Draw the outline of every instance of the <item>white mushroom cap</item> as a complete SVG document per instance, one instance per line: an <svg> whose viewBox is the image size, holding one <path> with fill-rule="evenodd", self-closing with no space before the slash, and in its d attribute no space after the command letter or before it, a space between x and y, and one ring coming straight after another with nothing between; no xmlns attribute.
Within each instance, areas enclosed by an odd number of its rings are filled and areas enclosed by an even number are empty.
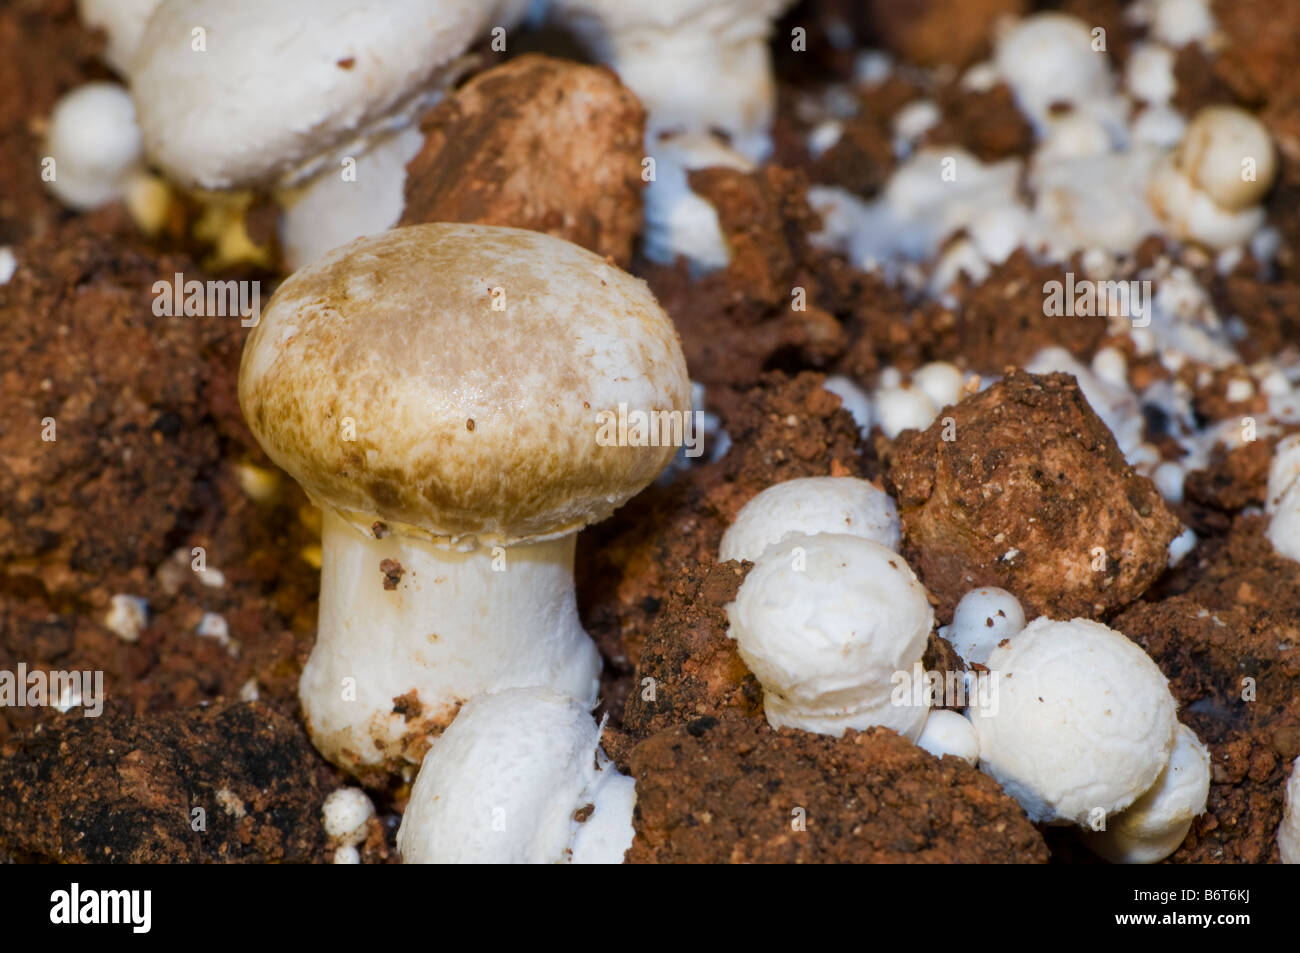
<svg viewBox="0 0 1300 953"><path fill-rule="evenodd" d="M365 839L367 822L374 813L373 803L362 789L354 787L344 787L331 792L325 799L322 806L324 828L328 837L338 845L357 845Z"/></svg>
<svg viewBox="0 0 1300 953"><path fill-rule="evenodd" d="M1211 778L1209 753L1191 729L1179 723L1174 748L1168 764L1154 785L1129 807L1116 816L1108 818L1105 830L1085 829L1085 844L1098 855L1114 863L1146 864L1158 862L1176 851L1189 831L1194 818L1205 811Z"/></svg>
<svg viewBox="0 0 1300 953"><path fill-rule="evenodd" d="M964 375L955 365L941 360L925 364L911 375L911 382L928 396L938 410L960 402L964 381Z"/></svg>
<svg viewBox="0 0 1300 953"><path fill-rule="evenodd" d="M404 863L557 863L579 860L574 845L585 823L576 819L590 806L585 824L599 823L600 850L588 844L581 859L618 862L632 841L633 779L620 775L598 751L600 730L587 710L563 694L533 687L482 695L467 702L449 728L437 739L423 761L398 833L398 845ZM596 819L607 810L616 817Z"/></svg>
<svg viewBox="0 0 1300 953"><path fill-rule="evenodd" d="M166 0L151 17L133 65L132 82L147 152L170 177L183 185L213 189L262 186L355 139L369 137L393 119L404 120L425 103L441 69L460 56L490 22L496 5L472 0L296 0ZM203 28L205 50L194 50L192 30Z"/></svg>
<svg viewBox="0 0 1300 953"><path fill-rule="evenodd" d="M1011 88L1022 110L1042 123L1049 115L1052 104L1059 102L1077 103L1109 95L1113 87L1108 55L1093 50L1090 27L1078 18L1065 14L1051 12L1032 15L1010 26L997 40L995 47L995 62L1000 72Z"/></svg>
<svg viewBox="0 0 1300 953"><path fill-rule="evenodd" d="M1270 466L1265 511L1272 515L1265 533L1279 554L1300 562L1300 434L1293 434L1278 443Z"/></svg>
<svg viewBox="0 0 1300 953"><path fill-rule="evenodd" d="M663 0L653 3L633 3L626 0L553 0L551 9L588 44L596 58L612 66L648 109L647 134L651 142L662 132L705 132L716 129L727 133L736 149L757 160L769 152L768 132L774 111L775 91L766 41L773 21L794 0Z"/></svg>
<svg viewBox="0 0 1300 953"><path fill-rule="evenodd" d="M930 711L923 730L916 742L918 746L940 758L946 755L953 755L963 759L972 765L977 765L979 756L978 740L973 726L968 718L954 711L943 709L935 709Z"/></svg>
<svg viewBox="0 0 1300 953"><path fill-rule="evenodd" d="M1277 834L1277 840L1281 861L1286 864L1300 864L1300 758L1297 758L1291 769L1291 773L1285 789L1284 797L1285 801L1283 818Z"/></svg>
<svg viewBox="0 0 1300 953"><path fill-rule="evenodd" d="M1232 106L1210 106L1201 110L1193 117L1176 152L1175 162L1196 188L1207 193L1216 204L1227 211L1239 211L1258 203L1269 189L1277 172L1277 160L1272 140L1266 127L1251 113ZM1255 164L1255 175L1252 181L1243 177L1243 162L1251 158Z"/></svg>
<svg viewBox="0 0 1300 953"><path fill-rule="evenodd" d="M79 87L64 95L55 106L50 118L46 142L46 153L55 160L54 179L45 183L63 204L75 210L90 210L122 197L132 176L139 168L142 152L140 134L136 124L135 108L130 95L124 87L110 82L93 82Z"/></svg>
<svg viewBox="0 0 1300 953"><path fill-rule="evenodd" d="M850 477L813 477L790 480L770 487L747 502L723 536L719 549L719 560L756 560L768 549L792 534L842 533L871 540L896 551L900 543L901 527L896 505L890 496L867 481Z"/></svg>
<svg viewBox="0 0 1300 953"><path fill-rule="evenodd" d="M883 387L877 390L873 397L873 404L878 424L887 437L894 439L905 430L912 429L923 431L932 424L939 410L929 395L918 386L900 386L896 387Z"/></svg>
<svg viewBox="0 0 1300 953"><path fill-rule="evenodd" d="M106 35L105 59L114 70L124 76L129 74L132 62L139 45L149 18L163 0L78 0L78 14L83 23L89 27L103 29Z"/></svg>
<svg viewBox="0 0 1300 953"><path fill-rule="evenodd" d="M913 739L920 735L928 709L928 696L922 705L894 704L891 691L899 672L907 673L922 657L934 619L925 591L901 556L878 543L855 536L825 533L813 536L794 535L766 551L747 576L734 602L727 606L730 631L743 661L763 685L766 716L773 727L790 727L837 736L847 730L882 725Z"/></svg>
<svg viewBox="0 0 1300 953"><path fill-rule="evenodd" d="M940 632L952 645L955 651L968 663L986 664L999 643L1019 633L1026 625L1023 609L1016 597L1006 590L995 587L983 587L966 592L955 608L952 624Z"/></svg>
<svg viewBox="0 0 1300 953"><path fill-rule="evenodd" d="M998 707L976 706L970 710L978 737L982 769L1000 782L1036 822L1087 823L1092 811L1099 809L1109 817L1129 806L1153 785L1168 762L1176 732L1175 703L1164 676L1147 654L1122 634L1089 619L1058 621L1038 618L990 656L988 664L999 684Z"/></svg>

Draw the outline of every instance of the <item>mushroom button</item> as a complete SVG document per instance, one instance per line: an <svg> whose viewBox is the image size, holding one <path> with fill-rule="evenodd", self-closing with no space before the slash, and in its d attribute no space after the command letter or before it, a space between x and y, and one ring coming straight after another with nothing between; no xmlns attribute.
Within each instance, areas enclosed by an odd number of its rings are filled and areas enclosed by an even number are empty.
<svg viewBox="0 0 1300 953"><path fill-rule="evenodd" d="M876 725L886 726L913 740L921 734L928 711L928 693L915 705L909 692L900 704L894 699L897 673L910 672L923 656L934 619L924 589L899 555L879 543L856 536L824 533L815 535L791 534L761 554L726 612L739 655L763 686L765 714L772 727L791 727L834 736Z"/></svg>
<svg viewBox="0 0 1300 953"><path fill-rule="evenodd" d="M240 404L257 440L323 510L321 598L317 642L302 675L299 692L313 739L327 757L355 773L414 760L424 753L424 734L444 728L463 702L482 692L536 684L560 690L589 705L596 699L600 657L577 617L572 570L577 530L602 519L654 480L675 454L672 446L607 446L596 421L623 406L651 414L689 411L690 385L676 332L645 284L573 244L538 233L499 227L434 224L397 229L338 248L282 284L246 343L239 379Z"/></svg>
<svg viewBox="0 0 1300 953"><path fill-rule="evenodd" d="M510 690L480 696L469 702L428 752L412 790L397 837L403 863L620 863L634 836L635 780L619 773L599 747L600 729L587 711L571 699L549 690L532 688Z"/></svg>

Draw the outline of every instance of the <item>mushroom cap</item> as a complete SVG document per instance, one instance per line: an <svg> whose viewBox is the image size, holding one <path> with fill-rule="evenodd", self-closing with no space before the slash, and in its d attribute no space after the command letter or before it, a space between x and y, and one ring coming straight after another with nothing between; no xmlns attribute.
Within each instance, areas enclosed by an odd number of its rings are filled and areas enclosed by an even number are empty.
<svg viewBox="0 0 1300 953"><path fill-rule="evenodd" d="M1284 790L1284 815L1277 834L1277 842L1282 863L1289 864L1300 864L1300 758L1297 758L1291 768L1289 779Z"/></svg>
<svg viewBox="0 0 1300 953"><path fill-rule="evenodd" d="M544 234L502 227L436 223L412 226L358 239L329 253L282 283L246 342L239 378L240 405L255 436L272 459L296 479L312 499L365 531L379 518L395 531L448 544L468 535L501 545L560 537L603 518L651 482L674 456L676 446L634 446L649 436L671 438L662 415L650 436L636 429L637 415L690 413L690 384L675 328L644 283L580 247ZM630 424L623 435L600 422L620 415Z"/></svg>
<svg viewBox="0 0 1300 953"><path fill-rule="evenodd" d="M1168 763L1176 735L1176 705L1163 674L1146 653L1123 634L1082 617L1063 622L1041 617L993 651L987 663L998 683L998 705L971 707L971 718L978 736L981 767L1018 800L1034 822L1073 822L1084 826L1097 808L1109 816L1129 806L1152 786Z"/></svg>
<svg viewBox="0 0 1300 953"><path fill-rule="evenodd" d="M851 477L809 477L785 481L765 489L745 504L723 536L719 548L719 560L758 560L762 553L791 534L814 535L821 533L838 533L863 537L897 551L900 542L901 528L896 505L890 496L867 481Z"/></svg>
<svg viewBox="0 0 1300 953"><path fill-rule="evenodd" d="M1205 811L1211 779L1210 754L1192 729L1180 723L1177 729L1176 742L1168 764L1153 786L1123 812L1108 820L1105 830L1085 830L1085 843L1098 855L1114 863L1156 863L1176 851L1186 836L1195 817Z"/></svg>
<svg viewBox="0 0 1300 953"><path fill-rule="evenodd" d="M381 119L417 109L441 68L463 53L489 24L494 5L476 0L197 0L167 0L151 16L132 64L131 78L145 145L152 158L173 180L187 186L215 189L266 185L305 162L370 131ZM202 27L205 50L195 51L193 31Z"/></svg>
<svg viewBox="0 0 1300 953"><path fill-rule="evenodd" d="M913 739L921 734L929 704L914 705L909 695L898 704L894 691L900 671L910 677L912 666L923 657L934 618L923 587L901 555L870 539L834 533L788 536L762 553L727 609L729 636L737 641L738 654L762 684L768 723L832 735L881 724Z"/></svg>

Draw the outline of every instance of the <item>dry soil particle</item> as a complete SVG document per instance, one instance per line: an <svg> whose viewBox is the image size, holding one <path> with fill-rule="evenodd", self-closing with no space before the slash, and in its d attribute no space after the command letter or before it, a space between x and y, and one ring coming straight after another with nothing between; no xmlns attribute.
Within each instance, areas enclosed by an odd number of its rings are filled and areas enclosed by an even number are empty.
<svg viewBox="0 0 1300 953"><path fill-rule="evenodd" d="M938 600L938 615L946 622L960 597L972 588L989 584L1008 589L1023 602L1028 618L1043 614L1062 619L1100 616L1137 598L1167 566L1168 545L1181 528L1152 484L1129 468L1109 431L1090 408L1070 375L1037 376L1014 370L999 383L951 408L925 432L904 431L887 461L887 479L899 504L904 530L903 554ZM944 440L945 419L954 421L953 439Z"/></svg>
<svg viewBox="0 0 1300 953"><path fill-rule="evenodd" d="M194 503L194 481L219 455L217 435L204 421L208 413L201 318L155 316L153 284L178 272L198 277L192 261L174 256L161 257L92 235L78 221L24 245L17 250L18 270L0 292L0 399L7 411L0 417L0 443L6 448L7 466L0 470L0 569L38 575L47 590L83 595L92 588L104 589L138 565L155 566L169 553L169 539ZM238 318L216 319L238 325Z"/></svg>
<svg viewBox="0 0 1300 953"><path fill-rule="evenodd" d="M669 583L669 593L643 645L623 720L624 729L644 737L669 727L733 709L751 717L762 718L762 688L739 657L734 640L729 637L725 605L734 600L750 564L731 562L686 568Z"/></svg>
<svg viewBox="0 0 1300 953"><path fill-rule="evenodd" d="M196 862L301 862L323 854L325 837L320 815L323 795L314 772L318 759L299 724L258 703L226 705L173 714L87 719L71 713L5 745L0 763L0 844L16 858L70 862L189 863ZM198 808L207 830L193 829Z"/></svg>
<svg viewBox="0 0 1300 953"><path fill-rule="evenodd" d="M637 785L636 836L627 861L634 863L682 863L757 862L762 863L1045 862L1047 848L1020 808L993 780L958 758L938 759L888 730L878 729L837 738L789 730L774 732L763 722L731 713L721 718L707 717L660 732L634 748L630 760Z"/></svg>
<svg viewBox="0 0 1300 953"><path fill-rule="evenodd" d="M1020 16L1028 5L1024 0L920 0L902 4L895 0L868 0L862 15L879 43L908 63L924 67L933 67L945 64L961 68L968 65L990 50L994 27L999 18Z"/></svg>
<svg viewBox="0 0 1300 953"><path fill-rule="evenodd" d="M626 267L641 223L641 202L644 112L639 102L608 69L529 54L478 75L425 116L420 125L426 137L422 150L408 166L405 210L401 224L445 221L511 226L544 232L579 244Z"/></svg>

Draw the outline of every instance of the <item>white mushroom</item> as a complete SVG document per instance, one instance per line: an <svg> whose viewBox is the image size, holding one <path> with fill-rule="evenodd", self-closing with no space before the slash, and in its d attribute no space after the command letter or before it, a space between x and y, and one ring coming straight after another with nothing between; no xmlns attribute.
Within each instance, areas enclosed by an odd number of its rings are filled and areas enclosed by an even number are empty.
<svg viewBox="0 0 1300 953"><path fill-rule="evenodd" d="M1040 617L991 655L987 664L1000 685L998 707L973 706L970 715L978 736L982 770L998 780L1036 822L1087 824L1098 810L1108 818L1127 807L1151 788L1169 761L1176 737L1176 704L1158 667L1139 647L1122 634L1086 618L1060 622Z"/></svg>
<svg viewBox="0 0 1300 953"><path fill-rule="evenodd" d="M770 152L769 131L775 107L775 89L767 43L772 23L794 0L664 0L654 3L631 3L626 0L553 0L552 9L559 19L583 39L597 59L611 66L644 104L648 113L647 140L653 143L660 133L707 133L716 130L725 133L738 151L758 162Z"/></svg>
<svg viewBox="0 0 1300 953"><path fill-rule="evenodd" d="M1145 864L1156 863L1173 853L1185 838L1195 817L1205 811L1211 778L1209 753L1191 729L1179 723L1175 744L1168 764L1154 785L1129 807L1114 817L1106 818L1104 830L1085 828L1084 840L1088 847L1100 856L1115 863Z"/></svg>
<svg viewBox="0 0 1300 953"><path fill-rule="evenodd" d="M934 709L929 712L923 731L916 741L918 746L940 758L947 754L961 758L974 766L979 761L978 740L973 726L968 718L956 712L944 709Z"/></svg>
<svg viewBox="0 0 1300 953"><path fill-rule="evenodd" d="M617 771L599 746L600 729L584 707L561 693L536 688L508 690L476 697L468 703L425 756L398 831L398 846L404 863L620 863L634 836L635 781Z"/></svg>
<svg viewBox="0 0 1300 953"><path fill-rule="evenodd" d="M1147 193L1152 206L1176 238L1196 241L1218 250L1248 241L1264 222L1264 213L1259 204L1277 175L1277 157L1269 132L1255 116L1236 107L1213 106L1202 109L1191 121L1179 145L1152 173Z"/></svg>
<svg viewBox="0 0 1300 953"><path fill-rule="evenodd" d="M334 864L351 864L361 862L357 846L366 839L368 821L374 814L374 807L368 796L360 788L344 787L327 794L322 806L323 824L327 836L335 849Z"/></svg>
<svg viewBox="0 0 1300 953"><path fill-rule="evenodd" d="M924 727L929 703L928 692L917 706L908 692L900 705L893 698L898 673L908 674L924 653L934 617L923 588L901 556L878 543L857 536L823 533L815 536L793 535L763 553L726 609L733 638L743 661L763 685L765 710L769 724L838 736L846 730L884 725L915 741Z"/></svg>
<svg viewBox="0 0 1300 953"><path fill-rule="evenodd" d="M52 176L47 177L47 186L64 205L76 210L90 210L124 197L132 179L141 170L142 146L131 96L124 87L108 82L92 82L76 88L62 97L51 113L45 147L48 158L53 159Z"/></svg>
<svg viewBox="0 0 1300 953"><path fill-rule="evenodd" d="M272 5L253 0L164 0L150 19L132 65L132 80L146 151L171 179L184 187L214 190L245 189L286 190L287 215L303 214L308 223L285 225L291 238L318 226L317 208L292 191L319 174L338 178L327 191L334 196L349 181L367 196L346 206L355 218L335 217L328 235L348 239L387 228L396 223L403 203L404 178L381 160L373 175L344 180L345 164L412 121L462 68L459 58L476 38L493 25L511 26L523 12L518 0L481 3L469 0L279 0ZM315 253L317 242L291 244L289 252ZM290 256L291 269L308 263Z"/></svg>
<svg viewBox="0 0 1300 953"><path fill-rule="evenodd" d="M108 63L119 75L128 76L149 18L162 0L78 0L77 4L79 17L86 26L104 30L106 37L105 58Z"/></svg>
<svg viewBox="0 0 1300 953"><path fill-rule="evenodd" d="M1266 534L1276 552L1300 563L1300 434L1294 434L1279 442L1270 465L1265 507L1270 519Z"/></svg>
<svg viewBox="0 0 1300 953"><path fill-rule="evenodd" d="M758 560L766 550L793 534L841 533L871 540L896 551L900 543L901 527L896 505L890 496L867 481L850 477L813 477L789 480L767 488L747 502L723 536L719 549L719 560Z"/></svg>
<svg viewBox="0 0 1300 953"><path fill-rule="evenodd" d="M1284 814L1277 833L1277 840L1281 861L1286 864L1300 864L1300 757L1292 765L1289 779L1284 792Z"/></svg>
<svg viewBox="0 0 1300 953"><path fill-rule="evenodd" d="M283 282L247 340L239 380L240 402L249 425L269 456L301 484L323 513L320 616L316 644L301 676L300 697L313 739L324 755L352 772L396 767L423 754L423 736L448 724L460 703L483 692L537 684L561 690L590 706L596 698L600 658L578 619L573 577L576 532L606 516L653 480L675 455L667 434L601 426L602 417L625 411L660 421L690 410L690 386L676 333L646 286L584 249L541 233L472 225L431 224L401 228L338 248Z"/></svg>
<svg viewBox="0 0 1300 953"><path fill-rule="evenodd" d="M999 643L1016 635L1025 627L1026 622L1022 606L1013 594L997 587L983 587L967 592L957 604L951 625L941 629L940 634L948 640L958 654L968 663L986 664Z"/></svg>

